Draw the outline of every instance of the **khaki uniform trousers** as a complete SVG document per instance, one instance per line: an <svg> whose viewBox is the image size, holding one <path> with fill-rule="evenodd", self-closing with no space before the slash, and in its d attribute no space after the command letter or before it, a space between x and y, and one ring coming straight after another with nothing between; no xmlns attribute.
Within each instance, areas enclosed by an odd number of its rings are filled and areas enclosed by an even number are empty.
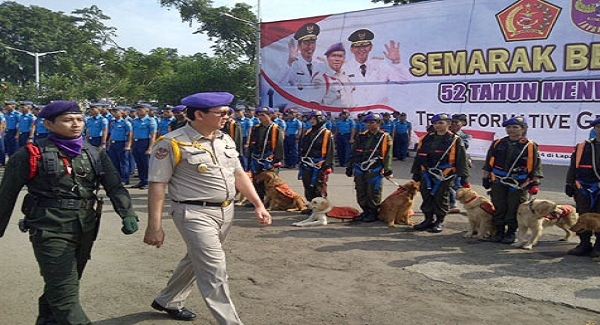
<svg viewBox="0 0 600 325"><path fill-rule="evenodd" d="M234 214L233 203L226 208L216 207L210 207L182 204L173 202L170 211L173 220L187 246L187 255L180 261L166 287L158 295L155 300L164 307L179 309L183 307L185 300L191 292L195 280L209 310L221 325L243 324L238 315L230 296L225 256L222 245L231 227Z"/></svg>

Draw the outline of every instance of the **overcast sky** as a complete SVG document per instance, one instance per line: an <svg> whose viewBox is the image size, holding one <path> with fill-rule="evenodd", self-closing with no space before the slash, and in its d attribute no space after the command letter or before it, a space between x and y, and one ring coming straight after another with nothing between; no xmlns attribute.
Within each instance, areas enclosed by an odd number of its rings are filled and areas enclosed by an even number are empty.
<svg viewBox="0 0 600 325"><path fill-rule="evenodd" d="M198 25L194 24L190 27L188 23L182 23L178 11L161 7L158 0L17 0L16 2L25 6L35 5L54 11L61 11L68 15L75 9L87 8L95 4L103 13L112 18L104 24L117 28L117 43L124 48L132 47L143 53L147 53L152 49L159 47L176 48L180 55L190 55L200 52L211 53L208 40L201 35L193 34ZM214 7L225 6L230 7L239 2L244 2L250 4L256 13L257 1L260 1L260 19L265 22L283 20L383 7L382 3L375 5L369 0L252 0L248 1L222 0L213 0Z"/></svg>

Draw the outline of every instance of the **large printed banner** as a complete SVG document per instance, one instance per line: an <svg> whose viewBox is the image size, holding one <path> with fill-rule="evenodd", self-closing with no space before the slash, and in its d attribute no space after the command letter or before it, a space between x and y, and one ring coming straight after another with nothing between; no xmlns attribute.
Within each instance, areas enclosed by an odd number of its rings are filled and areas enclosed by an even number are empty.
<svg viewBox="0 0 600 325"><path fill-rule="evenodd" d="M484 156L493 139L507 136L501 122L511 116L525 116L529 126L527 136L538 143L545 163L568 164L573 147L588 136L590 121L600 116L600 54L600 0L454 0L436 1L340 14L261 24L261 104L302 110L319 109L336 115L345 108L355 114L366 111L389 112L406 112L417 134L424 132L432 115L439 113L467 113L469 124L463 129L475 138L468 151L475 156Z"/></svg>

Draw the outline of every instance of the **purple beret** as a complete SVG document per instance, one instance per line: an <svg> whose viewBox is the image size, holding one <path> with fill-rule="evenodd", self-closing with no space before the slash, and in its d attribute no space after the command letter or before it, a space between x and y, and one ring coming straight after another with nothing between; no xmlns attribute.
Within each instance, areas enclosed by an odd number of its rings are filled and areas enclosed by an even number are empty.
<svg viewBox="0 0 600 325"><path fill-rule="evenodd" d="M451 117L449 114L443 113L442 113L434 115L431 119L431 123L434 123L440 121L451 121Z"/></svg>
<svg viewBox="0 0 600 325"><path fill-rule="evenodd" d="M273 114L274 112L274 110L272 108L268 107L264 106L266 107L261 107L256 109L256 113L264 113Z"/></svg>
<svg viewBox="0 0 600 325"><path fill-rule="evenodd" d="M518 125L522 127L523 127L527 126L527 122L525 121L524 117L520 116L519 117L515 117L505 120L502 124L503 127L505 127L509 125Z"/></svg>
<svg viewBox="0 0 600 325"><path fill-rule="evenodd" d="M39 118L43 118L48 119L61 115L66 114L83 114L79 106L76 102L68 101L64 101L55 101L47 105L42 109L38 115Z"/></svg>
<svg viewBox="0 0 600 325"><path fill-rule="evenodd" d="M342 43L335 43L330 46L324 54L325 56L329 56L332 52L338 51L342 51L345 52L345 50Z"/></svg>
<svg viewBox="0 0 600 325"><path fill-rule="evenodd" d="M172 112L181 112L185 111L185 105L177 105L172 108Z"/></svg>
<svg viewBox="0 0 600 325"><path fill-rule="evenodd" d="M181 100L181 103L189 109L205 109L213 107L224 106L229 106L233 100L234 95L227 92L204 92L202 93L197 93L186 97Z"/></svg>
<svg viewBox="0 0 600 325"><path fill-rule="evenodd" d="M309 119L314 117L318 119L326 119L326 115L321 111L319 110L315 110L317 111L312 111L308 116Z"/></svg>
<svg viewBox="0 0 600 325"><path fill-rule="evenodd" d="M381 114L377 113L368 113L362 120L363 122L374 121L379 121L381 118L382 117Z"/></svg>
<svg viewBox="0 0 600 325"><path fill-rule="evenodd" d="M590 126L593 127L594 127L598 124L600 124L600 117L590 122Z"/></svg>

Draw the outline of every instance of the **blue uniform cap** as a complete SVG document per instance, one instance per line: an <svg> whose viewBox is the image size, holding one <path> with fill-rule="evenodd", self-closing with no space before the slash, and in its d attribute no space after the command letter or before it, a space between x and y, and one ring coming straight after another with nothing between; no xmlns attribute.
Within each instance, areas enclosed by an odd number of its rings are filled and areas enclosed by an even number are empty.
<svg viewBox="0 0 600 325"><path fill-rule="evenodd" d="M237 104L234 109L236 111L243 111L245 110L245 106L241 104Z"/></svg>
<svg viewBox="0 0 600 325"><path fill-rule="evenodd" d="M42 109L38 115L39 118L43 118L47 119L55 117L60 115L67 114L81 114L83 113L79 106L76 102L70 101L66 101L58 100L60 101L55 101L47 105Z"/></svg>
<svg viewBox="0 0 600 325"><path fill-rule="evenodd" d="M377 113L368 113L362 120L363 122L374 121L378 121L382 118L381 114Z"/></svg>
<svg viewBox="0 0 600 325"><path fill-rule="evenodd" d="M527 124L524 117L520 116L519 117L515 117L505 120L502 124L503 127L505 127L509 125L518 125L523 127L527 126Z"/></svg>
<svg viewBox="0 0 600 325"><path fill-rule="evenodd" d="M8 105L17 105L17 102L12 100L8 101L5 101L5 104Z"/></svg>
<svg viewBox="0 0 600 325"><path fill-rule="evenodd" d="M25 100L27 101L21 101L21 105L32 105L34 104L33 101L31 101Z"/></svg>
<svg viewBox="0 0 600 325"><path fill-rule="evenodd" d="M136 110L138 108L145 108L149 110L153 109L151 108L153 107L149 104L145 103L139 103L135 105Z"/></svg>
<svg viewBox="0 0 600 325"><path fill-rule="evenodd" d="M178 105L172 108L172 112L181 112L185 111L185 105Z"/></svg>
<svg viewBox="0 0 600 325"><path fill-rule="evenodd" d="M594 127L598 124L600 124L600 117L590 122L590 126L593 127Z"/></svg>
<svg viewBox="0 0 600 325"><path fill-rule="evenodd" d="M95 102L90 104L90 107L109 107L110 105L109 103L101 102Z"/></svg>
<svg viewBox="0 0 600 325"><path fill-rule="evenodd" d="M234 96L233 94L226 92L204 92L190 95L186 97L181 100L181 104L185 105L189 109L206 109L214 107L225 106L229 106L233 100Z"/></svg>
<svg viewBox="0 0 600 325"><path fill-rule="evenodd" d="M341 51L345 52L345 50L342 43L340 42L341 43L336 43L331 45L324 54L325 56L329 56L332 53L337 51Z"/></svg>
<svg viewBox="0 0 600 325"><path fill-rule="evenodd" d="M451 121L451 117L449 114L443 113L442 113L434 115L431 119L431 123L434 123L440 121Z"/></svg>
<svg viewBox="0 0 600 325"><path fill-rule="evenodd" d="M453 115L452 116L452 120L454 120L462 122L466 124L467 124L467 115L465 114L455 114Z"/></svg>
<svg viewBox="0 0 600 325"><path fill-rule="evenodd" d="M261 107L256 110L256 113L264 113L273 114L274 112L274 110L272 108L268 107L264 106L266 107Z"/></svg>

